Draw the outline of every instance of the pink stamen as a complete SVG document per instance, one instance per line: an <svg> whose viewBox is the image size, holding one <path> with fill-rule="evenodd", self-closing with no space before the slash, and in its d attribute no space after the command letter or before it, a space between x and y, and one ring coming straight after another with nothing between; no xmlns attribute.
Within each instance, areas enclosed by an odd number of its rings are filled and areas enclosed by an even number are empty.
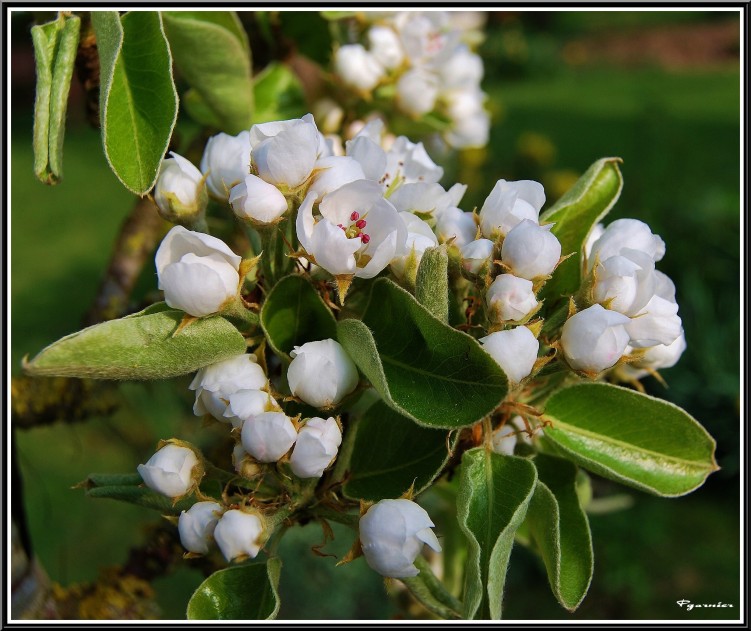
<svg viewBox="0 0 751 631"><path fill-rule="evenodd" d="M337 224L337 226L343 230L346 230L344 226L341 224Z"/></svg>
<svg viewBox="0 0 751 631"><path fill-rule="evenodd" d="M366 220L362 219L355 223L355 225L357 228L362 230L367 224Z"/></svg>
<svg viewBox="0 0 751 631"><path fill-rule="evenodd" d="M360 236L361 239L363 244L365 244L369 243L370 239L370 236L366 234L362 233Z"/></svg>
<svg viewBox="0 0 751 631"><path fill-rule="evenodd" d="M350 216L351 221L356 221L360 218L360 214L356 211L353 211Z"/></svg>

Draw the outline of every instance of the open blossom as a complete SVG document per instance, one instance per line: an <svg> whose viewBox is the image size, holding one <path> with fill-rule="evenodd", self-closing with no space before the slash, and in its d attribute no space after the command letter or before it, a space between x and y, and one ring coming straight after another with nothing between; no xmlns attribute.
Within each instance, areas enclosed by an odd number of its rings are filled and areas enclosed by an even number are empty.
<svg viewBox="0 0 751 631"><path fill-rule="evenodd" d="M243 181L246 175L250 174L251 149L249 131L244 130L236 136L220 133L210 138L207 143L200 163L201 171L206 177L206 183L210 194L220 200L227 201L230 190L234 185Z"/></svg>
<svg viewBox="0 0 751 631"><path fill-rule="evenodd" d="M314 216L315 193L308 193L299 210L296 224L298 240L315 263L335 276L356 276L362 278L372 278L385 268L395 257L404 253L407 230L393 205L383 198L381 187L373 181L360 180L346 184L323 198L318 207L320 215Z"/></svg>
<svg viewBox="0 0 751 631"><path fill-rule="evenodd" d="M281 412L271 411L261 413L245 421L242 428L241 437L243 448L258 461L268 463L277 461L291 449L297 438L297 431L291 419Z"/></svg>
<svg viewBox="0 0 751 631"><path fill-rule="evenodd" d="M406 254L392 259L390 266L395 275L399 278L409 277L414 280L419 264L426 249L439 245L437 238L428 224L424 221L411 213L404 211L399 213L407 229L407 237L405 245Z"/></svg>
<svg viewBox="0 0 751 631"><path fill-rule="evenodd" d="M593 373L597 373L612 367L623 355L629 343L630 336L625 327L631 322L628 317L618 312L607 310L598 303L571 316L563 326L560 341L564 356L572 368Z"/></svg>
<svg viewBox="0 0 751 631"><path fill-rule="evenodd" d="M509 181L501 179L496 184L480 210L480 224L484 237L493 239L500 235L506 235L525 218L537 224L540 210L545 202L544 190L541 184L532 180Z"/></svg>
<svg viewBox="0 0 751 631"><path fill-rule="evenodd" d="M484 349L499 365L512 383L518 383L530 374L534 366L539 349L539 343L532 332L526 326L518 326L513 329L498 331L480 339Z"/></svg>
<svg viewBox="0 0 751 631"><path fill-rule="evenodd" d="M184 548L195 554L206 554L209 550L209 544L216 526L223 510L222 506L216 502L210 501L202 501L194 504L186 511L181 512L178 522L178 530L181 542Z"/></svg>
<svg viewBox="0 0 751 631"><path fill-rule="evenodd" d="M334 406L355 389L359 380L358 372L354 363L339 343L332 339L327 339L308 343L294 347L290 354L293 359L288 368L287 377L291 393L314 407L323 408Z"/></svg>
<svg viewBox="0 0 751 631"><path fill-rule="evenodd" d="M201 467L198 458L192 449L170 443L162 447L144 464L138 465L137 470L148 487L157 492L168 497L177 498L184 496L197 485L197 477L200 477Z"/></svg>
<svg viewBox="0 0 751 631"><path fill-rule="evenodd" d="M227 422L233 419L225 417L231 395L243 390L259 390L268 386L268 380L261 367L257 364L255 355L249 354L241 354L207 366L199 370L190 384L189 388L196 391L196 398L193 410L196 415L210 414L218 420Z"/></svg>
<svg viewBox="0 0 751 631"><path fill-rule="evenodd" d="M208 196L202 173L188 160L174 152L170 152L171 158L164 159L161 164L160 171L154 190L154 200L164 218L174 223L180 223L184 221L192 221L203 214L208 202Z"/></svg>
<svg viewBox="0 0 751 631"><path fill-rule="evenodd" d="M334 54L334 65L336 72L345 84L360 91L369 92L378 85L385 74L384 68L375 56L360 44L352 44L339 47Z"/></svg>
<svg viewBox="0 0 751 631"><path fill-rule="evenodd" d="M341 431L336 421L332 416L327 419L315 417L308 420L298 433L297 440L289 462L293 472L299 478L317 478L322 476L326 468L332 463L336 456L342 439Z"/></svg>
<svg viewBox="0 0 751 631"><path fill-rule="evenodd" d="M214 528L214 538L227 562L245 557L255 558L261 548L261 539L264 532L264 524L258 513L235 509L225 511Z"/></svg>
<svg viewBox="0 0 751 631"><path fill-rule="evenodd" d="M158 248L155 257L159 289L164 290L165 302L171 307L176 308L196 317L201 317L215 313L238 295L240 278L239 271L241 257L236 255L221 240L203 233L190 231L181 226L175 226L167 234Z"/></svg>
<svg viewBox="0 0 751 631"><path fill-rule="evenodd" d="M433 530L434 525L426 511L413 501L405 499L385 499L375 504L360 518L359 531L362 550L367 563L373 570L386 577L399 578L413 577L420 574L414 563L425 543L438 553L442 549Z"/></svg>
<svg viewBox="0 0 751 631"><path fill-rule="evenodd" d="M509 274L501 274L494 279L487 292L486 299L491 320L496 322L521 320L527 316L537 307L538 303L533 288L532 281Z"/></svg>
<svg viewBox="0 0 751 631"><path fill-rule="evenodd" d="M315 173L308 191L316 193L316 201L320 201L325 195L353 181L366 179L361 164L353 158L345 156L330 156L318 160L315 165Z"/></svg>
<svg viewBox="0 0 751 631"><path fill-rule="evenodd" d="M530 220L524 219L507 234L501 250L502 261L509 267L514 275L531 280L547 276L552 273L558 263L561 253L561 245L555 235L550 232L551 225L541 226Z"/></svg>
<svg viewBox="0 0 751 631"><path fill-rule="evenodd" d="M294 188L305 182L310 175L325 145L325 141L315 125L312 115L307 114L300 119L270 122L254 125L250 131L250 142L252 150L252 160L260 178L273 185Z"/></svg>

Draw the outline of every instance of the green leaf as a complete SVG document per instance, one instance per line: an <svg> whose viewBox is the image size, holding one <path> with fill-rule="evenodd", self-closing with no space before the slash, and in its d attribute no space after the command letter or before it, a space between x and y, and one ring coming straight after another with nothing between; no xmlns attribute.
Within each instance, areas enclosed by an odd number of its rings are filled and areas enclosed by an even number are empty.
<svg viewBox="0 0 751 631"><path fill-rule="evenodd" d="M577 468L572 462L538 453L534 460L538 473L539 479L527 513L526 523L543 559L552 591L559 603L569 611L574 611L584 598L591 582L594 564L591 535L588 520L580 504L576 488Z"/></svg>
<svg viewBox="0 0 751 631"><path fill-rule="evenodd" d="M460 526L468 541L469 554L466 569L464 601L464 619L500 619L506 573L516 530L524 520L537 480L537 472L531 461L520 457L499 455L482 447L466 451L462 459L460 487L457 503L457 513Z"/></svg>
<svg viewBox="0 0 751 631"><path fill-rule="evenodd" d="M143 312L119 319L97 324L67 336L45 348L32 360L24 364L26 374L38 376L58 376L109 379L162 379L189 373L202 367L242 353L246 350L245 338L228 321L218 315L196 320L174 335L185 314L178 310L170 309L158 312Z"/></svg>
<svg viewBox="0 0 751 631"><path fill-rule="evenodd" d="M449 306L448 265L448 256L446 246L427 248L422 256L417 272L415 294L418 301L433 315L444 323L448 322Z"/></svg>
<svg viewBox="0 0 751 631"><path fill-rule="evenodd" d="M266 620L276 618L280 607L278 588L281 566L281 559L272 558L264 563L256 563L234 566L215 572L200 585L191 597L187 609L187 620Z"/></svg>
<svg viewBox="0 0 751 631"><path fill-rule="evenodd" d="M92 11L91 16L96 35L100 61L101 86L100 91L100 113L104 151L114 173L127 188L140 196L149 191L157 179L161 162L167 149L177 116L178 99L172 76L172 60L159 12L150 11L131 11L120 18L116 11Z"/></svg>
<svg viewBox="0 0 751 631"><path fill-rule="evenodd" d="M312 285L303 276L291 275L280 280L267 296L260 313L261 326L271 347L277 355L287 358L294 347L312 341L336 338L336 322L331 312Z"/></svg>
<svg viewBox="0 0 751 631"><path fill-rule="evenodd" d="M69 90L77 53L80 29L80 17L73 15L61 16L53 22L32 27L31 32L34 46L37 76L37 84L34 117L34 172L38 179L46 184L53 185L62 180L62 151L65 128L65 122Z"/></svg>
<svg viewBox="0 0 751 631"><path fill-rule="evenodd" d="M545 284L541 296L556 299L560 296L573 294L579 289L580 281L581 251L591 228L607 214L619 197L623 186L623 179L619 168L620 158L603 158L592 164L568 192L563 195L557 202L541 215L540 221L545 223L556 222L551 231L560 241L563 255L574 254L558 266L550 280Z"/></svg>
<svg viewBox="0 0 751 631"><path fill-rule="evenodd" d="M497 407L507 393L507 379L498 365L471 336L456 330L437 319L410 294L386 278L381 278L372 283L370 299L361 320L348 319L338 322L338 340L389 406L419 424L436 428L457 428L472 425Z"/></svg>
<svg viewBox="0 0 751 631"><path fill-rule="evenodd" d="M277 62L272 62L260 73L255 77L253 87L256 107L254 123L261 123L270 121L283 120L300 117L307 112L304 92L300 81L295 73L287 65Z"/></svg>
<svg viewBox="0 0 751 631"><path fill-rule="evenodd" d="M544 429L545 437L561 454L593 472L635 488L662 496L672 497L686 494L701 486L709 474L718 469L714 457L715 441L698 422L682 409L668 402L625 388L603 383L582 383L558 391L547 400L544 415L553 425Z"/></svg>
<svg viewBox="0 0 751 631"><path fill-rule="evenodd" d="M356 431L354 446L350 461L350 475L344 486L344 494L350 498L377 501L382 499L399 497L414 484L414 493L418 494L427 488L441 471L449 457L451 444L447 432L419 426L390 408L381 400L368 409L361 419L347 431Z"/></svg>
<svg viewBox="0 0 751 631"><path fill-rule="evenodd" d="M222 130L233 135L249 127L254 121L253 114L254 110L251 54L247 36L235 11L164 11L162 15L165 29L176 66L184 78L200 97L201 101L219 123Z"/></svg>
<svg viewBox="0 0 751 631"><path fill-rule="evenodd" d="M169 515L178 515L184 510L188 510L195 500L183 499L173 504L171 499L148 488L134 485L110 485L92 487L86 491L86 496L93 498L106 498L133 504L158 511L162 514Z"/></svg>

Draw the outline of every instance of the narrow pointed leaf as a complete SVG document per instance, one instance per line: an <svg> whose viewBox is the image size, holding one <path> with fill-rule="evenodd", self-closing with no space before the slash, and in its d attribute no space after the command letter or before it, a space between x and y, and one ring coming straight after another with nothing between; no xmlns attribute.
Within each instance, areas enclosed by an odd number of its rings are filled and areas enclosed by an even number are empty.
<svg viewBox="0 0 751 631"><path fill-rule="evenodd" d="M222 131L235 134L250 127L254 120L253 86L251 76L251 54L247 36L235 11L164 11L162 15L165 29L177 69L200 97L201 102L218 122Z"/></svg>
<svg viewBox="0 0 751 631"><path fill-rule="evenodd" d="M560 296L575 293L580 283L581 251L591 228L607 214L619 197L623 186L623 179L619 168L620 158L603 158L592 164L568 192L563 195L557 202L541 215L540 221L546 223L555 222L552 231L560 241L563 255L574 254L559 265L552 277L544 286L541 297L549 297L552 304Z"/></svg>
<svg viewBox="0 0 751 631"><path fill-rule="evenodd" d="M418 494L428 487L442 469L450 455L450 444L448 432L419 426L392 409L380 400L370 407L350 431L356 431L355 441L350 463L350 474L344 486L344 494L351 498L373 501L400 496L414 485L414 493Z"/></svg>
<svg viewBox="0 0 751 631"><path fill-rule="evenodd" d="M501 369L471 336L456 330L436 318L410 294L387 279L382 278L373 282L370 299L361 320L349 319L341 321L337 325L339 341L389 406L419 424L436 428L456 428L471 425L495 409L503 399L507 390L507 380Z"/></svg>
<svg viewBox="0 0 751 631"><path fill-rule="evenodd" d="M207 578L196 590L188 603L187 612L187 620L267 620L276 618L280 607L278 588L281 566L281 559L272 558L264 563L256 563L234 566L216 572Z"/></svg>
<svg viewBox="0 0 751 631"><path fill-rule="evenodd" d="M449 306L448 265L448 254L445 246L426 249L421 259L416 278L415 297L430 313L443 322L448 322Z"/></svg>
<svg viewBox="0 0 751 631"><path fill-rule="evenodd" d="M573 463L562 459L539 454L534 461L539 477L533 498L530 503L526 519L530 534L540 552L544 562L553 594L562 606L571 612L577 608L586 594L592 578L594 563L591 536L588 520L580 504L576 489L577 469Z"/></svg>
<svg viewBox="0 0 751 631"><path fill-rule="evenodd" d="M273 288L264 302L260 316L261 325L271 348L279 355L287 359L294 347L308 342L331 338L336 339L336 322L330 310L310 282L301 276L291 275L280 280Z"/></svg>
<svg viewBox="0 0 751 631"><path fill-rule="evenodd" d="M457 503L457 513L460 526L467 538L469 553L466 569L464 600L464 619L500 619L504 585L515 532L524 520L537 480L536 470L531 461L520 457L499 455L483 448L466 451L462 459L460 487Z"/></svg>
<svg viewBox="0 0 751 631"><path fill-rule="evenodd" d="M172 74L172 60L159 13L154 11L132 11L120 17L117 11L92 11L91 16L97 39L101 72L100 113L104 151L114 173L127 188L138 195L147 193L156 181L162 159L167 149L177 116L178 100Z"/></svg>
<svg viewBox="0 0 751 631"><path fill-rule="evenodd" d="M24 365L25 372L32 375L49 376L83 377L105 379L162 379L189 373L209 364L243 353L246 348L245 338L228 321L218 315L196 320L174 336L185 314L178 310L169 309L155 312L146 311L123 318L94 325L65 337L45 348L32 360Z"/></svg>
<svg viewBox="0 0 751 631"><path fill-rule="evenodd" d="M593 472L635 488L658 495L670 497L684 495L699 487L717 467L714 457L715 441L700 424L682 409L668 402L625 388L603 383L582 383L557 391L546 403L545 416L553 425L544 429L546 438L560 454Z"/></svg>

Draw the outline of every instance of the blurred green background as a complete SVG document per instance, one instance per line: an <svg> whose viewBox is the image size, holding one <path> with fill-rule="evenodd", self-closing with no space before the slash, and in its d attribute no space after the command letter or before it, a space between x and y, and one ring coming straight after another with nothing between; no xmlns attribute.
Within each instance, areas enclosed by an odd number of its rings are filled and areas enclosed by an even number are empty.
<svg viewBox="0 0 751 631"><path fill-rule="evenodd" d="M624 192L607 220L631 216L645 221L666 241L667 253L659 268L674 279L689 347L677 367L664 371L669 389L648 377L647 391L683 406L715 436L720 470L695 494L675 500L656 499L597 480L596 492L626 492L634 500L630 509L590 517L595 547L595 575L589 594L576 614L567 614L553 600L542 565L521 546L514 549L507 584L505 616L510 619L610 619L615 620L737 618L740 601L739 503L740 493L739 313L740 309L740 91L738 14L729 11L491 13L482 50L494 126L487 151L466 151L454 168L456 179L471 185L463 208L479 207L497 179L538 179L545 184L549 202L555 200L597 157L623 157ZM53 189L36 182L32 173L33 58L29 42L30 15L14 15L11 110L10 356L13 375L19 373L20 358L75 330L94 296L118 229L134 201L108 169L97 132L85 124L81 89L75 81L65 145L64 181ZM92 472L132 471L151 454L158 439L176 435L200 442L201 423L192 415L190 395L165 383L125 384L121 388L128 403L112 417L14 432L24 484L22 489L34 548L52 579L63 585L95 579L99 568L124 562L129 548L143 541L145 526L155 518L145 510L104 500L89 500L71 487ZM310 548L324 540L319 526L292 529L283 544L283 619L380 619L400 615L380 579L361 560L337 569L334 558L315 557ZM187 562L182 569L156 581L157 598L165 618L183 618L185 603L202 575ZM727 602L736 608L683 610L675 604L680 598L702 603ZM350 547L352 535L338 530L336 540L326 548L341 556ZM140 287L155 287L154 266L147 266Z"/></svg>

